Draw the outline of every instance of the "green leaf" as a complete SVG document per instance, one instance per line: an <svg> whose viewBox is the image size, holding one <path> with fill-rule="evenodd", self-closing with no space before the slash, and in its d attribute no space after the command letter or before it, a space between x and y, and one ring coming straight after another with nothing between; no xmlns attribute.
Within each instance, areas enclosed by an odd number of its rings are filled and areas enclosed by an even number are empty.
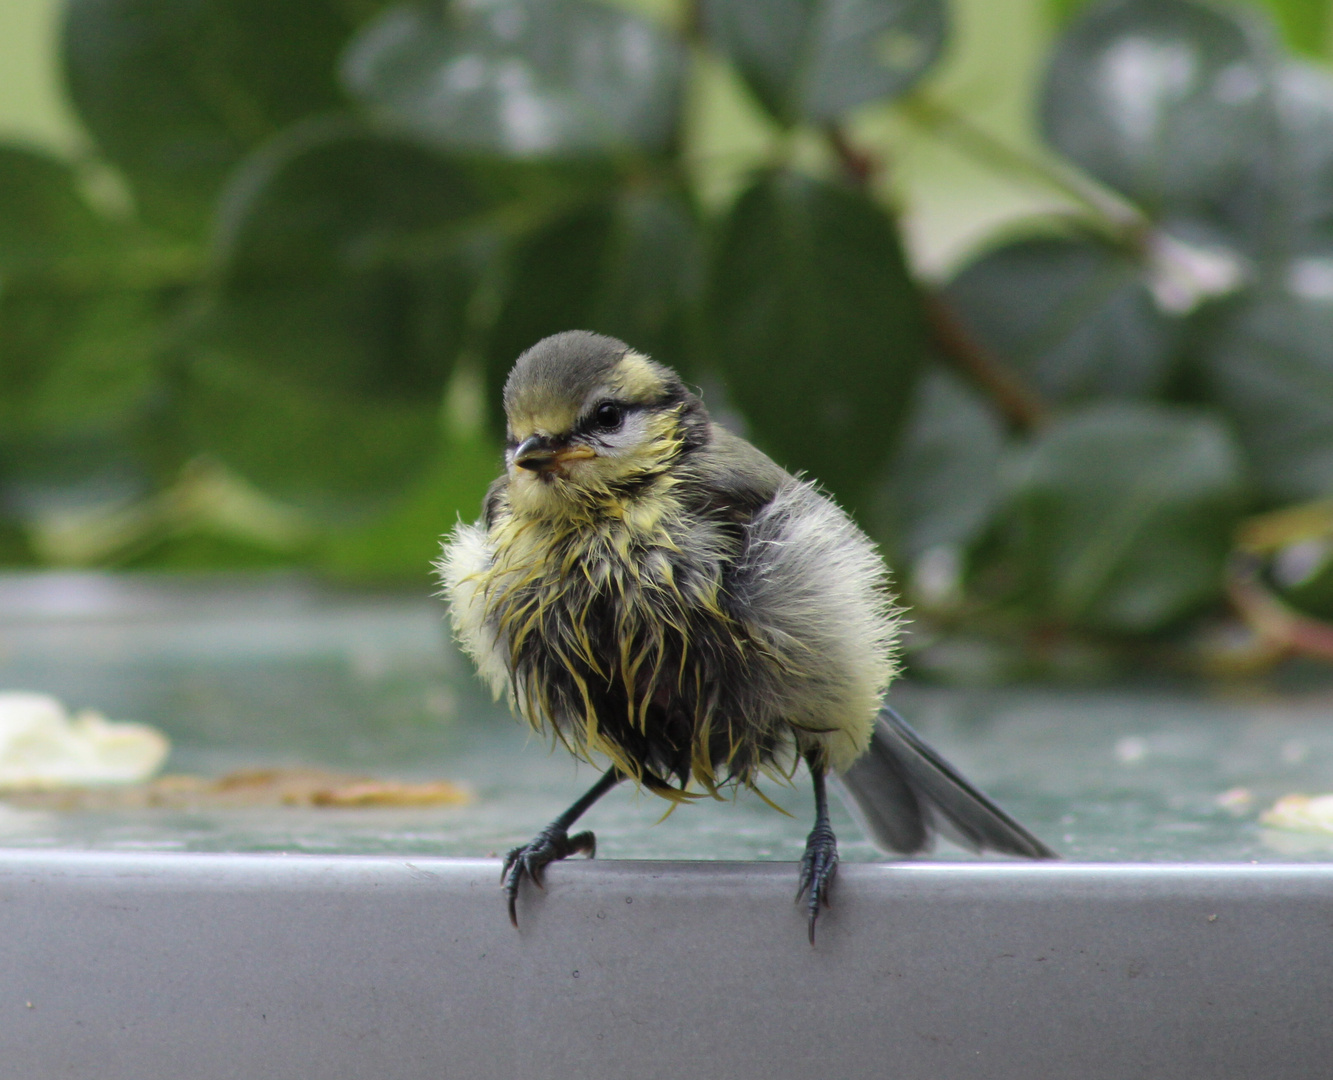
<svg viewBox="0 0 1333 1080"><path fill-rule="evenodd" d="M158 298L152 292L81 285L52 276L31 274L0 281L0 429L7 438L74 434L85 428L102 429L124 425L142 404L155 376L155 352L157 345Z"/></svg>
<svg viewBox="0 0 1333 1080"><path fill-rule="evenodd" d="M1292 267L1290 284L1305 293L1272 289L1230 305L1216 317L1200 345L1200 361L1210 396L1225 409L1251 461L1264 496L1277 503L1327 496L1333 489L1333 258L1301 260Z"/></svg>
<svg viewBox="0 0 1333 1080"><path fill-rule="evenodd" d="M1183 216L1212 213L1224 201L1268 136L1268 82L1275 46L1260 19L1240 7L1215 7L1187 0L1126 0L1094 5L1072 23L1057 42L1043 88L1040 107L1043 132L1049 142L1097 178L1142 204L1149 212Z"/></svg>
<svg viewBox="0 0 1333 1080"><path fill-rule="evenodd" d="M105 252L111 243L111 230L96 216L79 195L69 166L56 158L24 148L0 145L0 273L12 273L48 266L54 262Z"/></svg>
<svg viewBox="0 0 1333 1080"><path fill-rule="evenodd" d="M932 549L946 548L963 549L973 543L990 523L999 498L999 465L1006 442L1001 418L971 389L949 370L933 365L924 372L914 392L910 416L887 471L887 479L879 493L878 516L894 542L895 554L908 566Z"/></svg>
<svg viewBox="0 0 1333 1080"><path fill-rule="evenodd" d="M275 3L270 0L68 0L63 45L68 88L79 115L104 154L127 174L145 220L185 235L199 236L208 220L211 204L228 171L246 152L294 120L339 106L336 59L353 28L344 3L332 0Z"/></svg>
<svg viewBox="0 0 1333 1080"><path fill-rule="evenodd" d="M3 506L0 506L0 567L30 566L35 562L34 557L21 529L16 522L6 518ZM4 489L4 476L0 472L0 490Z"/></svg>
<svg viewBox="0 0 1333 1080"><path fill-rule="evenodd" d="M406 493L401 503L379 519L359 527L332 532L321 545L318 562L321 567L340 576L371 580L393 579L423 583L433 575L432 564L439 556L441 536L459 519L470 521L478 517L486 489L504 467L498 446L487 440L452 440L444 443L424 475Z"/></svg>
<svg viewBox="0 0 1333 1080"><path fill-rule="evenodd" d="M55 159L22 149L0 147L0 437L13 444L17 440L56 440L121 429L138 414L155 376L155 355L161 299L156 289L132 287L115 280L115 271L132 256L123 236L96 216L79 196L69 167Z"/></svg>
<svg viewBox="0 0 1333 1080"><path fill-rule="evenodd" d="M116 571L189 572L213 572L270 570L281 567L294 567L302 561L302 552L280 551L232 537L212 535L205 532L193 532L166 536L125 558L114 561Z"/></svg>
<svg viewBox="0 0 1333 1080"><path fill-rule="evenodd" d="M1284 38L1289 46L1298 52L1314 56L1324 56L1328 54L1330 25L1328 0L1260 0L1261 4L1272 14L1283 33Z"/></svg>
<svg viewBox="0 0 1333 1080"><path fill-rule="evenodd" d="M1274 68L1272 83L1272 108L1266 142L1254 152L1243 182L1222 211L1226 225L1260 261L1260 271L1281 273L1287 258L1333 247L1333 78L1322 68L1310 63L1288 62Z"/></svg>
<svg viewBox="0 0 1333 1080"><path fill-rule="evenodd" d="M732 398L753 426L754 439L788 468L807 470L850 505L863 507L891 452L922 357L924 334L920 302L892 222L867 195L783 171L765 175L739 199L722 227L708 298L707 322L713 357L727 382Z"/></svg>
<svg viewBox="0 0 1333 1080"><path fill-rule="evenodd" d="M1136 259L1092 238L1039 237L1021 240L990 251L964 268L948 287L947 296L973 336L1048 402L1078 402L1104 397L1147 397L1159 391L1167 380L1181 336L1181 322L1160 311L1146 283L1144 267Z"/></svg>
<svg viewBox="0 0 1333 1080"><path fill-rule="evenodd" d="M1329 49L1329 6L1327 0L1251 0L1269 11L1276 21L1288 46L1297 52L1315 56L1327 56ZM1089 6L1088 0L1046 0L1046 7L1056 25L1066 21L1082 8Z"/></svg>
<svg viewBox="0 0 1333 1080"><path fill-rule="evenodd" d="M337 518L381 509L414 482L430 460L440 434L439 405L370 399L332 387L320 388L254 370L248 365L235 363L218 351L191 357L172 405L172 417L183 443L197 453L208 453L271 495Z"/></svg>
<svg viewBox="0 0 1333 1080"><path fill-rule="evenodd" d="M225 351L232 361L308 386L365 396L370 401L439 403L465 332L465 310L476 279L462 243L464 229L484 203L459 169L413 143L360 131L341 122L314 121L292 130L254 155L238 172L220 211L215 296L200 339Z"/></svg>
<svg viewBox="0 0 1333 1080"><path fill-rule="evenodd" d="M89 506L114 504L141 497L150 483L138 437L141 431L123 422L54 433L0 431L0 516L28 526L53 512L58 513Z"/></svg>
<svg viewBox="0 0 1333 1080"><path fill-rule="evenodd" d="M701 9L705 36L734 62L759 101L777 119L785 124L834 122L858 105L899 96L911 88L942 53L947 31L947 10L942 0L702 0Z"/></svg>
<svg viewBox="0 0 1333 1080"><path fill-rule="evenodd" d="M1327 536L1308 536L1283 545L1275 551L1268 565L1267 577L1284 598L1302 611L1320 616L1326 619L1333 615L1333 545Z"/></svg>
<svg viewBox="0 0 1333 1080"><path fill-rule="evenodd" d="M694 347L691 331L704 274L702 240L698 223L686 198L673 190L629 190L584 204L522 239L514 249L499 316L488 352L487 401L498 410L503 382L519 353L551 333L578 328L615 336L687 375L692 370Z"/></svg>
<svg viewBox="0 0 1333 1080"><path fill-rule="evenodd" d="M523 158L633 151L662 152L672 143L678 122L685 57L684 44L658 24L630 12L583 0L497 0L451 5L425 0L397 5L365 29L347 51L342 75L349 93L383 121L449 150Z"/></svg>
<svg viewBox="0 0 1333 1080"><path fill-rule="evenodd" d="M1277 152L1263 157L1262 162L1276 173L1266 186L1270 204L1280 219L1276 246L1289 253L1333 248L1333 79L1323 67L1305 63L1287 63L1278 70L1275 82L1275 107L1280 126Z"/></svg>
<svg viewBox="0 0 1333 1080"><path fill-rule="evenodd" d="M1087 6L1088 0L1046 0L1045 7L1051 21L1057 26L1061 26L1075 15L1078 11Z"/></svg>
<svg viewBox="0 0 1333 1080"><path fill-rule="evenodd" d="M1222 595L1222 569L1244 493L1241 458L1224 428L1208 415L1143 403L1120 403L1097 406L1054 423L1019 457L1012 479L1011 504L1017 524L1019 561L1042 613L1093 629L1124 633L1144 633L1159 630Z"/></svg>

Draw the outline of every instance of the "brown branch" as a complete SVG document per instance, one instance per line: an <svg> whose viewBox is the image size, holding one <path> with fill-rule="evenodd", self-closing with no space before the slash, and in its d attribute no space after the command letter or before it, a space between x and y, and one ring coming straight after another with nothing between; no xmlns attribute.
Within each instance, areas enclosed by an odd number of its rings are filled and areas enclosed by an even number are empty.
<svg viewBox="0 0 1333 1080"><path fill-rule="evenodd" d="M1263 639L1283 649L1325 659L1333 659L1333 624L1298 611L1284 601L1264 583L1261 570L1262 564L1258 556L1243 552L1235 552L1229 561L1226 574L1227 596L1248 625Z"/></svg>
<svg viewBox="0 0 1333 1080"><path fill-rule="evenodd" d="M992 401L1013 428L1029 433L1046 421L1049 409L1038 394L976 338L960 320L949 303L938 292L922 288L922 300L932 337L944 356ZM828 143L849 182L864 191L873 184L885 164L878 157L853 145L842 128L834 123L824 130Z"/></svg>
<svg viewBox="0 0 1333 1080"><path fill-rule="evenodd" d="M846 177L855 186L862 189L869 187L883 167L883 162L868 152L860 149L851 144L842 128L837 125L831 125L825 129L828 142Z"/></svg>
<svg viewBox="0 0 1333 1080"><path fill-rule="evenodd" d="M929 327L935 342L946 359L987 396L1000 411L1012 427L1020 431L1029 432L1041 426L1048 418L1049 411L1046 403L1007 366L979 341L961 321L949 303L936 291L923 288L922 299Z"/></svg>
<svg viewBox="0 0 1333 1080"><path fill-rule="evenodd" d="M679 32L685 41L694 45L703 47L708 44L704 29L704 22L702 10L702 0L686 0L680 11L681 24L679 28Z"/></svg>
<svg viewBox="0 0 1333 1080"><path fill-rule="evenodd" d="M1149 214L1125 197L1051 155L1031 154L1008 144L947 104L918 91L899 102L899 113L928 131L952 139L959 148L1003 174L1016 178L1022 177L1058 192L1089 212L1109 238L1135 249L1152 225Z"/></svg>

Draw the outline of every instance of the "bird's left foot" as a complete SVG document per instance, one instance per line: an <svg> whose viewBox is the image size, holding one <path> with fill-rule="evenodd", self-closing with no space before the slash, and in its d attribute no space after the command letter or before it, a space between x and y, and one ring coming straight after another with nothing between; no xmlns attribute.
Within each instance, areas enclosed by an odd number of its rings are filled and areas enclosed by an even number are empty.
<svg viewBox="0 0 1333 1080"><path fill-rule="evenodd" d="M516 904L520 885L525 876L540 888L544 888L543 877L545 868L551 863L578 852L586 853L590 859L595 856L596 845L594 833L588 831L582 832L570 837L565 829L556 825L546 827L533 841L508 851L502 871L502 882L508 897L508 910L511 923L517 928Z"/></svg>
<svg viewBox="0 0 1333 1080"><path fill-rule="evenodd" d="M800 880L796 899L798 903L806 896L810 944L814 945L816 925L821 908L829 906L831 889L839 861L836 838L831 828L825 823L819 822L808 836L806 849L800 865Z"/></svg>

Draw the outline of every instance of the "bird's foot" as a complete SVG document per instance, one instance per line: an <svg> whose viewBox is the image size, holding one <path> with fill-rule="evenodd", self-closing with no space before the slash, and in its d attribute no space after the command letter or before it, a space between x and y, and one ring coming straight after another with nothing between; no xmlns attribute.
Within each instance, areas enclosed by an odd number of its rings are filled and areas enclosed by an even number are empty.
<svg viewBox="0 0 1333 1080"><path fill-rule="evenodd" d="M816 925L821 907L829 907L831 887L836 873L839 860L836 838L828 823L819 822L808 836L806 849L800 865L800 879L796 900L798 904L805 896L810 942L814 946Z"/></svg>
<svg viewBox="0 0 1333 1080"><path fill-rule="evenodd" d="M546 828L531 842L513 849L507 854L502 871L502 883L508 898L508 910L511 923L517 928L516 904L520 885L526 875L540 888L544 888L543 876L546 865L578 852L586 853L590 859L595 857L596 843L594 834L588 830L570 837L564 828L552 825Z"/></svg>

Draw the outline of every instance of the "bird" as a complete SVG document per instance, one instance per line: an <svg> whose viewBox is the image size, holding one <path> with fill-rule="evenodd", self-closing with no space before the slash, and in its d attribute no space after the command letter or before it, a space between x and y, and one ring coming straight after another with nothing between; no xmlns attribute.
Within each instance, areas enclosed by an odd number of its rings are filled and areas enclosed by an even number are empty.
<svg viewBox="0 0 1333 1080"><path fill-rule="evenodd" d="M577 853L595 856L595 834L569 830L598 799L626 780L677 805L728 790L753 789L762 777L791 782L803 761L813 784L816 817L799 866L798 889L812 946L821 909L828 906L839 857L827 803L830 778L840 784L873 842L888 852L916 854L939 832L970 848L1040 859L1056 854L969 783L882 700L897 671L902 612L891 592L888 568L873 542L817 484L785 470L745 439L711 420L703 402L671 368L608 336L575 329L544 338L518 357L502 390L507 434L504 472L490 485L477 523L459 523L446 538L436 566L457 639L491 689L524 720L588 762L609 762L597 783L531 841L508 852L500 875L513 926L524 879L541 888L547 865Z"/></svg>

